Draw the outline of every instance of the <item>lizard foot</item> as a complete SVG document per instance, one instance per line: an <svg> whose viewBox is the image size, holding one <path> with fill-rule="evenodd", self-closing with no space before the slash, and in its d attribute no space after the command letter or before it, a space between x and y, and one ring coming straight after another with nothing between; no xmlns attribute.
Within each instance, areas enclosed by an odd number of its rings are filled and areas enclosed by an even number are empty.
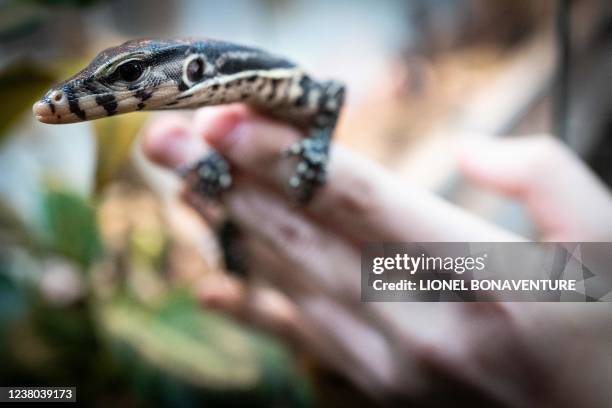
<svg viewBox="0 0 612 408"><path fill-rule="evenodd" d="M326 169L328 158L328 144L324 139L314 138L307 138L295 144L284 152L284 157L298 156L300 160L295 169L295 171L289 181L289 187L297 198L300 203L305 204L311 200L317 188L325 183L327 174Z"/></svg>
<svg viewBox="0 0 612 408"><path fill-rule="evenodd" d="M232 178L229 171L229 165L225 159L214 151L195 163L178 169L178 172L195 194L216 202L224 191L230 188L232 183ZM241 244L242 234L237 225L228 218L218 226L216 232L217 238L227 271L242 279L248 276L247 258Z"/></svg>
<svg viewBox="0 0 612 408"><path fill-rule="evenodd" d="M219 198L220 194L231 187L232 179L229 169L229 165L225 159L215 152L210 152L207 156L185 169L178 170L188 182L194 192L202 195L207 198L215 200Z"/></svg>

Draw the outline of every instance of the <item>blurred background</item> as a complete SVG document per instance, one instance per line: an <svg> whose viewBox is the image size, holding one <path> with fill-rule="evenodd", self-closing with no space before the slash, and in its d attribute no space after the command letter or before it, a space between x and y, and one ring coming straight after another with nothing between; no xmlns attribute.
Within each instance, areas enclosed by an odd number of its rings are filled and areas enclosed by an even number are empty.
<svg viewBox="0 0 612 408"><path fill-rule="evenodd" d="M609 0L497 0L337 0L237 0L224 2L208 0L0 0L0 362L0 385L77 385L79 401L91 404L209 406L338 406L349 397L365 403L342 379L313 368L306 357L295 354L273 339L243 328L196 305L190 292L195 282L208 274L223 273L213 233L176 199L177 179L146 161L138 147L139 130L151 114L138 113L74 125L50 126L35 122L30 106L54 83L76 72L101 50L130 38L184 36L209 37L259 46L292 59L319 77L340 79L348 85L348 101L335 139L388 167L409 182L431 189L449 200L530 238L538 239L521 206L467 185L457 172L453 154L457 141L480 137L516 137L529 133L554 133L562 137L609 186L612 182L612 5ZM561 54L559 4L565 4L570 21L569 54Z"/></svg>

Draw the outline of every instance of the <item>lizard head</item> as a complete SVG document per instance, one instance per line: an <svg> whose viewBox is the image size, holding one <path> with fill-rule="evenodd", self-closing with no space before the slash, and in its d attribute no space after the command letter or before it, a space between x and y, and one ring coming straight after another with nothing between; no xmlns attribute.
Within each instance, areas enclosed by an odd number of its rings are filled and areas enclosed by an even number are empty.
<svg viewBox="0 0 612 408"><path fill-rule="evenodd" d="M99 53L89 65L74 76L50 89L33 107L33 112L39 121L53 124L78 122L141 110L168 109L177 104L177 96L208 75L204 56L192 52L192 43L186 40L160 40L144 39L129 41L116 47L109 48Z"/></svg>

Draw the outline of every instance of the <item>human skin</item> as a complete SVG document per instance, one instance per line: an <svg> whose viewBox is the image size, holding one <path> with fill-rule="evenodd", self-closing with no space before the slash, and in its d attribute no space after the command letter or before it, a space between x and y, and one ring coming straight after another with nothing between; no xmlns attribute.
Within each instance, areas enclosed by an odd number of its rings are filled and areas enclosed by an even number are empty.
<svg viewBox="0 0 612 408"><path fill-rule="evenodd" d="M337 145L333 149L328 181L308 206L298 208L285 186L293 167L278 154L301 137L297 130L258 115L242 105L201 109L190 119L175 113L160 115L145 130L142 147L149 158L168 169L187 164L201 156L209 145L226 157L237 171L234 185L217 206L244 230L242 244L249 257L252 275L248 282L225 276L210 277L200 286L197 295L203 304L251 325L267 330L317 357L321 363L341 373L374 398L383 402L399 398L432 404L462 401L510 406L598 406L612 399L612 394L604 378L612 378L612 325L608 325L611 309L607 305L567 304L477 303L360 303L360 243L367 241L405 242L458 241L515 241L524 239L446 202L428 192L411 187L380 166ZM612 239L612 198L606 189L573 154L548 136L473 143L459 155L460 170L473 182L523 202L544 241L608 241ZM185 190L184 199L214 226L221 222L220 209Z"/></svg>

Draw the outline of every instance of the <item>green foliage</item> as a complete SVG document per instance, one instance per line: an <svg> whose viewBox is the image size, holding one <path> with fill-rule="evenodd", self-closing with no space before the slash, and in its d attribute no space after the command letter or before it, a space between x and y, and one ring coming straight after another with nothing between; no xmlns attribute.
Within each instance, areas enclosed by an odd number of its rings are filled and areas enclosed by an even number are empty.
<svg viewBox="0 0 612 408"><path fill-rule="evenodd" d="M115 352L131 382L143 397L164 405L183 406L238 405L243 407L246 400L249 406L269 406L274 403L283 406L311 406L308 388L296 372L289 353L269 338L245 330L212 313L203 311L191 297L179 291L168 297L165 302L156 307L146 307L122 298L101 309L100 318Z"/></svg>
<svg viewBox="0 0 612 408"><path fill-rule="evenodd" d="M13 279L9 276L9 269L8 260L0 255L0 356L2 356L2 350L5 350L4 344L5 334L5 330L12 321L22 318L27 308L27 304L22 290Z"/></svg>
<svg viewBox="0 0 612 408"><path fill-rule="evenodd" d="M32 239L31 234L26 225L22 221L14 209L7 205L5 201L4 202L1 195L0 197L0 237L4 245L15 244L22 246L31 247L35 245Z"/></svg>
<svg viewBox="0 0 612 408"><path fill-rule="evenodd" d="M65 191L52 189L44 192L43 203L44 218L48 229L50 250L72 260L85 269L89 268L93 262L102 252L102 246L97 225L95 211L81 196Z"/></svg>

